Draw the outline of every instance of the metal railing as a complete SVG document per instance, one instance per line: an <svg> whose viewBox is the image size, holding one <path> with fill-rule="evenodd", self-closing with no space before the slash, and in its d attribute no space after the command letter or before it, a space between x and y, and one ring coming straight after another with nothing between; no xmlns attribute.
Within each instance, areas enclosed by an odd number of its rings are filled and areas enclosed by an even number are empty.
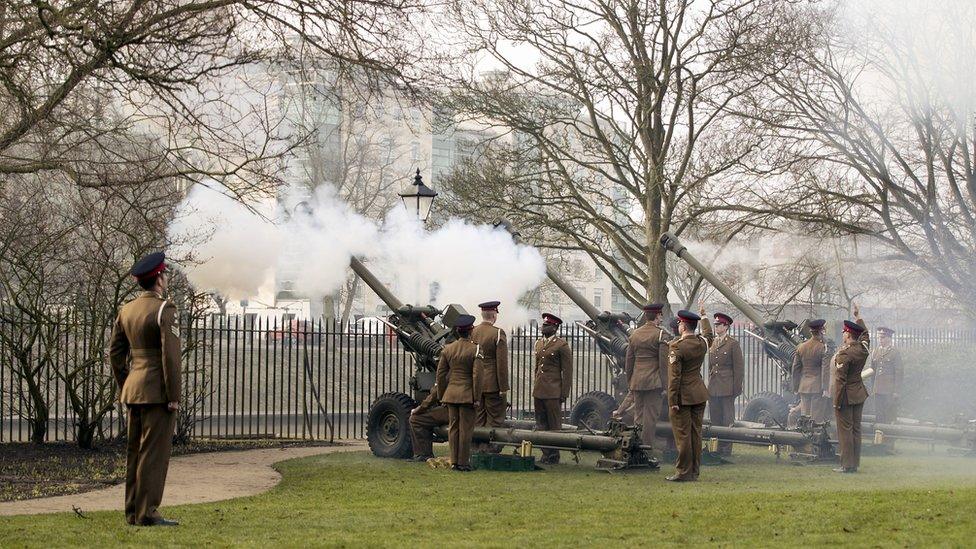
<svg viewBox="0 0 976 549"><path fill-rule="evenodd" d="M367 411L374 398L389 391L409 392L408 383L413 370L412 359L389 333L370 331L378 328L335 321L246 321L240 317L211 316L184 327L184 411L179 426L189 438L261 438L268 437L317 439L365 437ZM124 432L124 411L112 401L117 393L105 355L110 328L66 316L43 325L45 336L28 345L23 335L37 332L37 324L23 319L2 325L5 336L0 341L0 442L30 440L32 414L36 417L36 401L48 407L44 440L74 440L78 417L91 417L92 411L107 406L108 410L98 423L98 438L109 438ZM574 389L564 409L568 411L580 395L595 390L610 392L611 372L593 339L576 325L568 325L561 335L569 341L574 355ZM512 415L531 418L535 342L541 337L536 326L515 329L509 336ZM761 343L737 326L732 331L743 346L747 367L744 391L739 406L755 393L780 390L780 369L762 351ZM976 342L973 332L921 331L899 332L898 345L905 347ZM31 384L23 376L36 368Z"/></svg>

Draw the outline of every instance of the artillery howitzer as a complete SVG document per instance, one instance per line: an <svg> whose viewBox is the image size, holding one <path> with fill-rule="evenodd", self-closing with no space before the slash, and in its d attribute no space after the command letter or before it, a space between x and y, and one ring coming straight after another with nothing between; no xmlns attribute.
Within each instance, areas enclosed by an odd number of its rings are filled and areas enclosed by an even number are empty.
<svg viewBox="0 0 976 549"><path fill-rule="evenodd" d="M411 410L430 393L435 383L436 369L440 354L445 344L455 340L453 326L458 316L466 313L460 305L449 305L443 312L432 306L420 307L402 304L358 259L353 258L350 266L393 312L385 322L397 335L400 342L414 358L415 371L410 381L412 396L397 391L381 394L370 406L367 423L367 439L371 452L380 457L410 458L412 452L409 419ZM474 431L473 440L512 445L528 440L538 447L571 451L580 450L600 451L604 456L600 466L607 469L642 467L656 467L640 449L640 428L619 424L609 426L607 430L597 433L532 431L529 422L509 422L514 426L499 428L477 427ZM444 441L447 437L446 428L441 428L434 431Z"/></svg>
<svg viewBox="0 0 976 549"><path fill-rule="evenodd" d="M799 325L789 321L772 321L764 319L757 310L740 297L720 279L693 256L672 233L664 233L660 239L660 245L683 260L706 280L761 330L761 334L749 333L761 339L764 352L778 365L781 373L781 393L761 392L753 396L747 404L742 416L743 420L786 426L790 403L798 400L792 389L792 364L799 341L793 333Z"/></svg>
<svg viewBox="0 0 976 549"><path fill-rule="evenodd" d="M369 409L367 423L367 438L369 446L376 456L410 458L412 451L409 418L411 410L421 401L428 396L435 383L436 371L440 353L445 344L454 340L453 326L458 316L466 313L460 305L452 304L442 311L432 306L415 306L403 303L387 289L359 259L352 257L350 267L377 295L393 312L384 322L398 337L399 341L413 357L415 369L409 383L412 395L399 392L384 393L375 399Z"/></svg>
<svg viewBox="0 0 976 549"><path fill-rule="evenodd" d="M570 422L574 425L606 426L612 413L627 394L628 382L625 371L625 362L631 326L635 319L627 313L614 313L607 311L600 311L557 272L547 265L546 272L548 278L580 308L589 319L586 323L578 323L584 330L594 338L611 371L611 381L612 395L602 391L592 391L582 394L572 408ZM504 228L512 237L515 242L520 242L520 234L506 219L500 219L495 222L495 226Z"/></svg>

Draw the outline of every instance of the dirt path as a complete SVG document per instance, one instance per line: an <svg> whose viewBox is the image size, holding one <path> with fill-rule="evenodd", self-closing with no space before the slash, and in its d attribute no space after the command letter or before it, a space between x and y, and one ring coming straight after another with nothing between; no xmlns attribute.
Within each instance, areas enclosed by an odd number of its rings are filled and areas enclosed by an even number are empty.
<svg viewBox="0 0 976 549"><path fill-rule="evenodd" d="M275 463L290 459L337 452L359 451L367 448L364 442L355 441L336 446L298 447L195 454L173 458L170 465L162 507L186 504L211 502L259 494L275 486L281 479L281 475L271 467ZM19 501L0 502L0 516L68 512L77 507L84 511L121 510L123 504L124 484L119 484L108 488L84 493Z"/></svg>

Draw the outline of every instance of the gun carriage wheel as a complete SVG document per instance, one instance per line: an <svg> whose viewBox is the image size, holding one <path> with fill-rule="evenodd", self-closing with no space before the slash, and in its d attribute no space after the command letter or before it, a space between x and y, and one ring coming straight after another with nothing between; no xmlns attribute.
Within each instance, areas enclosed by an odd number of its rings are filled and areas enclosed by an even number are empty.
<svg viewBox="0 0 976 549"><path fill-rule="evenodd" d="M390 392L380 396L373 402L368 413L367 432L368 445L374 455L380 457L401 458L405 459L412 457L412 446L409 422L410 412L416 405L414 399L405 394L397 392Z"/></svg>
<svg viewBox="0 0 976 549"><path fill-rule="evenodd" d="M612 412L617 408L617 401L610 395L601 391L591 391L581 396L571 410L570 423L580 427L588 427L594 430L603 430L611 418Z"/></svg>
<svg viewBox="0 0 976 549"><path fill-rule="evenodd" d="M762 423L768 426L785 426L787 422L789 411L789 406L786 400L779 394L772 392L760 392L750 398L742 414L742 419L746 421Z"/></svg>

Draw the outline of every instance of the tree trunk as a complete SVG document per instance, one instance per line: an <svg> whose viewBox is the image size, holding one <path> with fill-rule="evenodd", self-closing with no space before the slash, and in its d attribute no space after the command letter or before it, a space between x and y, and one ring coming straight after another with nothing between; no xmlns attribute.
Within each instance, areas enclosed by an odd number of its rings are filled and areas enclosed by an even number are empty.
<svg viewBox="0 0 976 549"><path fill-rule="evenodd" d="M359 276L353 276L347 294L341 317L343 325L347 325L351 314L351 310L355 300L359 285Z"/></svg>
<svg viewBox="0 0 976 549"><path fill-rule="evenodd" d="M32 411L31 416L28 420L31 431L30 441L37 444L44 443L48 428L49 410L42 391L39 386L30 379L28 379L28 389L32 404Z"/></svg>
<svg viewBox="0 0 976 549"><path fill-rule="evenodd" d="M79 447L83 449L93 449L97 424L83 420L79 420L76 431L76 441Z"/></svg>
<svg viewBox="0 0 976 549"><path fill-rule="evenodd" d="M322 315L323 320L334 320L336 315L335 314L335 294L331 294L326 296L322 300L322 304L323 308Z"/></svg>

